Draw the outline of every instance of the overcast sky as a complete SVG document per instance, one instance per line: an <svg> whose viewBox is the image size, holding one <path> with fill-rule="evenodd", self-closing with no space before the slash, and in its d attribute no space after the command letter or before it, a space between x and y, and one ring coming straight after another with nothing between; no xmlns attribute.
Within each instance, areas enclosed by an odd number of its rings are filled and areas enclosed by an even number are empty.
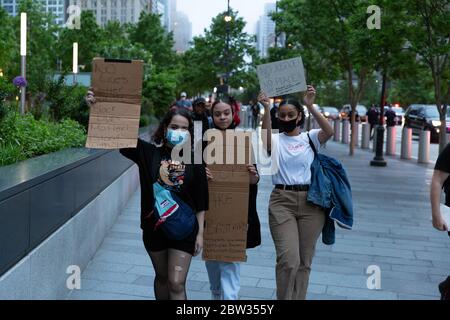
<svg viewBox="0 0 450 320"><path fill-rule="evenodd" d="M193 37L202 34L204 29L210 26L212 18L216 16L219 13L227 10L227 0L177 0L177 11L181 11L187 14L192 24L192 29ZM265 3L274 3L276 0L230 0L230 7L239 12L239 16L243 17L247 24L245 30L248 33L255 34L256 22L263 13Z"/></svg>

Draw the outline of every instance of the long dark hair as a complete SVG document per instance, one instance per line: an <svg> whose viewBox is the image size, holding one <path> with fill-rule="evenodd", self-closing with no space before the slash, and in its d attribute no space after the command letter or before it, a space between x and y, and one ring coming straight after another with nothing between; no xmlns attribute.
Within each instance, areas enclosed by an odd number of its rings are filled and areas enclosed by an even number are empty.
<svg viewBox="0 0 450 320"><path fill-rule="evenodd" d="M191 136L191 143L193 140L193 131L194 125L192 117L190 112L183 108L179 108L168 112L166 114L160 123L158 128L155 132L152 137L153 142L157 144L164 144L166 140L165 137L165 131L172 120L173 117L177 115L184 117L189 121L189 128L188 130Z"/></svg>
<svg viewBox="0 0 450 320"><path fill-rule="evenodd" d="M211 112L213 127L216 128L214 121L214 108L217 104L222 103L228 104L231 108L232 116L232 121L230 125L227 129L235 129L236 127L234 120L234 109L230 101L231 98L225 98L223 99L217 100L213 103L211 108Z"/></svg>
<svg viewBox="0 0 450 320"><path fill-rule="evenodd" d="M302 127L304 125L305 121L305 114L304 107L297 101L299 100L290 99L286 99L282 101L281 101L279 105L278 109L284 105L293 105L301 115L301 119L299 123L298 122L298 126Z"/></svg>

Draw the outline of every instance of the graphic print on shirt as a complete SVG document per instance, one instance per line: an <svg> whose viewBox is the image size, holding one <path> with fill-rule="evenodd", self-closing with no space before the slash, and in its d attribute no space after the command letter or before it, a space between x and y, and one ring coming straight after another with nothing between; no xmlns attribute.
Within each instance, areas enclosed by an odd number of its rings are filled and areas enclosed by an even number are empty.
<svg viewBox="0 0 450 320"><path fill-rule="evenodd" d="M181 162L169 160L162 160L159 171L159 180L167 190L168 189L179 191L184 182L185 176L185 165Z"/></svg>
<svg viewBox="0 0 450 320"><path fill-rule="evenodd" d="M305 144L299 143L292 143L288 145L287 148L291 153L295 153L304 152L305 148Z"/></svg>

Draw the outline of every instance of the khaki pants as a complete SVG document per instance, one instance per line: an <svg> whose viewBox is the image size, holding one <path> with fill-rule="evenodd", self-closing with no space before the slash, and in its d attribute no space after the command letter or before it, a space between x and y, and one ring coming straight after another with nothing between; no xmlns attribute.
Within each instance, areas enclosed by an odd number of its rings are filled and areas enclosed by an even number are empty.
<svg viewBox="0 0 450 320"><path fill-rule="evenodd" d="M304 300L306 296L311 266L317 240L321 232L325 222L325 214L323 208L306 202L307 192L292 191L275 189L271 192L269 207L269 222L271 234L275 244L277 258L276 271L277 299L282 300Z"/></svg>

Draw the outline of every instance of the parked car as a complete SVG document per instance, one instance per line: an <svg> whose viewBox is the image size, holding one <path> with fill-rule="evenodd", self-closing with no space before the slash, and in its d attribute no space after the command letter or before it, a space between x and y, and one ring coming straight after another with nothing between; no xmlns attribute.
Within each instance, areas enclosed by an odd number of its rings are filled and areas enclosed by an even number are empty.
<svg viewBox="0 0 450 320"><path fill-rule="evenodd" d="M405 113L404 120L405 118L405 127L412 128L413 135L419 135L421 131L425 130L429 130L431 133L430 141L433 143L439 143L439 134L441 122L439 117L439 113L436 105L413 104L408 107ZM448 133L448 127L447 130Z"/></svg>
<svg viewBox="0 0 450 320"><path fill-rule="evenodd" d="M321 108L322 114L323 114L325 118L333 120L340 119L340 114L337 108L335 107L329 106L325 106Z"/></svg>
<svg viewBox="0 0 450 320"><path fill-rule="evenodd" d="M359 105L359 103L356 107L356 118L358 121L358 117L360 121L363 122L367 121L367 117L366 114L368 110L367 109L364 105ZM349 119L349 114L351 109L351 105L349 104L347 104L343 106L340 113L341 119Z"/></svg>

